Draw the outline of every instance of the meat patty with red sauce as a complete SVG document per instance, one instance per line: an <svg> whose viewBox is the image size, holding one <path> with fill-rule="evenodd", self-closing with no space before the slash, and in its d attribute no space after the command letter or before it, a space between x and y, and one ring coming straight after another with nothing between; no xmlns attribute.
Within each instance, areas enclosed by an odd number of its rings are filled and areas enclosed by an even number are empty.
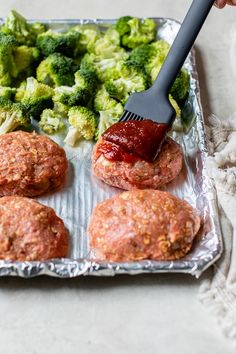
<svg viewBox="0 0 236 354"><path fill-rule="evenodd" d="M68 164L65 152L60 146L47 137L35 133L31 133L20 131L10 133L1 135L0 136L0 196L17 195L31 197L37 196L59 187L63 184L68 166Z"/></svg>
<svg viewBox="0 0 236 354"><path fill-rule="evenodd" d="M132 190L115 196L98 204L93 211L88 228L88 233L90 241L90 247L94 249L100 255L100 259L117 262L136 261L145 259L158 260L176 260L182 258L190 251L194 239L200 227L200 218L197 211L185 201L174 196L169 193L155 190Z"/></svg>
<svg viewBox="0 0 236 354"><path fill-rule="evenodd" d="M114 143L106 142L101 138L97 143L94 148L92 156L92 168L94 175L107 184L126 190L135 189L147 189L145 188L157 189L167 184L177 177L182 169L183 159L183 155L181 147L173 139L169 138L166 139L163 144L160 153L154 162L149 162L139 158L134 159L130 162L124 161L111 161L106 153L103 153L104 144L108 144L112 145Z"/></svg>
<svg viewBox="0 0 236 354"><path fill-rule="evenodd" d="M68 233L63 222L56 214L52 208L43 205L31 199L17 196L9 196L0 198L0 259L19 261L28 261L45 260L53 258L57 258L66 257L68 250Z"/></svg>

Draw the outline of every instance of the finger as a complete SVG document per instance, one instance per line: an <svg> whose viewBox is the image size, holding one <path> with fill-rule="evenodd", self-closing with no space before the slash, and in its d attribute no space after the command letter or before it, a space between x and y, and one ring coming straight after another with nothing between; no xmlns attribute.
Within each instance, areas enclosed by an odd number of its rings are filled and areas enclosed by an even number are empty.
<svg viewBox="0 0 236 354"><path fill-rule="evenodd" d="M226 4L233 6L236 6L236 0L216 0L215 3L216 6L221 9L225 7Z"/></svg>
<svg viewBox="0 0 236 354"><path fill-rule="evenodd" d="M220 9L224 8L226 4L227 0L217 0L216 2L215 0L215 5ZM232 0L228 0L230 1Z"/></svg>
<svg viewBox="0 0 236 354"><path fill-rule="evenodd" d="M236 0L227 0L227 4L232 6L236 6Z"/></svg>

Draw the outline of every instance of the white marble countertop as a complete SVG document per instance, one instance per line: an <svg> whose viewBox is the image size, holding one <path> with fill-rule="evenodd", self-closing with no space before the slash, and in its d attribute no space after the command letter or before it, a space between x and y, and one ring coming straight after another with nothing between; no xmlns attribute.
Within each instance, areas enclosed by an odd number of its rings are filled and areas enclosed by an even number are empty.
<svg viewBox="0 0 236 354"><path fill-rule="evenodd" d="M228 354L235 353L236 344L224 338L214 318L207 309L198 302L197 295L200 281L189 276L179 275L152 275L148 276L122 276L114 278L79 278L71 280L65 280L43 277L28 280L13 278L0 278L0 353L9 354L51 354L66 353L131 354L156 353L171 354ZM205 115L213 112L222 117L227 116L236 109L236 86L228 66L230 42L230 32L236 17L236 8L221 10L213 9L197 41L197 62L199 73L203 107ZM174 18L181 21L190 2L189 0L121 0L117 1L107 0L0 0L0 16L6 16L11 7L17 9L28 18L112 18L127 14L135 16L162 16ZM209 270L204 276L209 275Z"/></svg>

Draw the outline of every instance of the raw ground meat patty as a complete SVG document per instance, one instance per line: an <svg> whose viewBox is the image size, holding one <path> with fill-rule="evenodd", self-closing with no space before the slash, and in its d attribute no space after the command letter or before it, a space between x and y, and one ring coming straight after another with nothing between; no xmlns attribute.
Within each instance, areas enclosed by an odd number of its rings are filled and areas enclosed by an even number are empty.
<svg viewBox="0 0 236 354"><path fill-rule="evenodd" d="M0 259L24 261L45 260L55 258L66 257L68 250L68 234L63 222L55 213L53 209L43 205L31 199L16 196L0 197Z"/></svg>
<svg viewBox="0 0 236 354"><path fill-rule="evenodd" d="M200 227L200 218L196 210L186 202L174 196L169 193L155 190L132 190L134 191L124 192L100 203L96 206L91 217L88 228L88 233L90 241L90 247L94 249L101 257L99 258L111 261L136 261L144 259L161 260L176 260L182 258L188 253L192 246L192 242Z"/></svg>
<svg viewBox="0 0 236 354"><path fill-rule="evenodd" d="M1 135L0 136L0 196L13 195L18 195L31 197L43 194L43 193L61 186L64 181L66 172L68 167L68 164L64 150L57 144L47 137L35 133L31 133L20 131L10 133Z"/></svg>
<svg viewBox="0 0 236 354"><path fill-rule="evenodd" d="M163 145L160 153L154 162L149 162L142 160L135 161L134 163L130 163L121 161L111 161L105 158L105 156L99 152L99 145L103 143L103 139L100 139L94 147L92 158L92 168L94 175L106 183L119 188L127 190L138 188L139 189L147 189L145 188L157 189L173 180L180 172L182 168L183 158L183 154L180 145L170 138L167 138Z"/></svg>

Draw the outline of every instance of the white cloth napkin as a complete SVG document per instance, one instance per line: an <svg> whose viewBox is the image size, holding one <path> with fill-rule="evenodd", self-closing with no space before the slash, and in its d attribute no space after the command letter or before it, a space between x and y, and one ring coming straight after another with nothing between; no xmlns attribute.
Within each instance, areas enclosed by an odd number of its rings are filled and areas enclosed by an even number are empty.
<svg viewBox="0 0 236 354"><path fill-rule="evenodd" d="M219 205L220 220L224 244L224 252L222 257L213 267L213 275L212 279L204 280L200 288L199 297L202 302L210 308L216 314L225 335L236 339L236 113L226 120L220 119L215 116L210 116L207 129L209 144L209 149L211 154L208 158L207 164L209 176L214 179Z"/></svg>
<svg viewBox="0 0 236 354"><path fill-rule="evenodd" d="M209 307L216 315L225 335L236 340L236 112L227 119L220 119L213 115L208 119L207 126L207 131L210 155L207 162L208 172L210 176L214 181L217 192L219 207L220 221L224 244L224 252L221 258L213 267L213 275L211 279L204 280L201 285L199 293L199 297L203 304ZM229 53L231 69L236 78L236 30L235 26L231 32L231 45L229 49Z"/></svg>

